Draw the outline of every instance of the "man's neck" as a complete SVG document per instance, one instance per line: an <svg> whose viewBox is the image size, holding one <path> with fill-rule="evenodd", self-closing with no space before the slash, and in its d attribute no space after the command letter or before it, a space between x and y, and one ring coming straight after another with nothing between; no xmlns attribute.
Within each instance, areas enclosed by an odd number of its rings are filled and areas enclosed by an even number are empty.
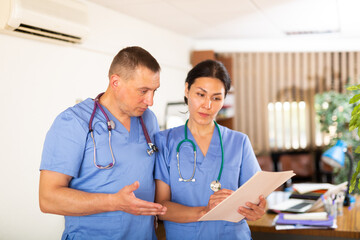
<svg viewBox="0 0 360 240"><path fill-rule="evenodd" d="M106 91L101 97L99 100L100 104L107 108L110 113L121 123L122 123L125 128L129 131L130 131L131 123L131 117L122 111L121 108L116 100L116 98L110 92Z"/></svg>

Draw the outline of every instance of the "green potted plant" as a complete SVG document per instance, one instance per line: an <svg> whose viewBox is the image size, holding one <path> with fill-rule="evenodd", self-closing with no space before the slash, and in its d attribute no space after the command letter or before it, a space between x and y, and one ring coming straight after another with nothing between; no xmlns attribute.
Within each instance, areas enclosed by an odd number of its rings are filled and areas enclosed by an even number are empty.
<svg viewBox="0 0 360 240"><path fill-rule="evenodd" d="M327 148L331 147L340 139L347 143L348 147L352 149L352 147L358 144L359 139L355 131L349 131L349 128L351 119L351 115L353 111L354 104L349 104L349 100L351 97L351 92L341 93L333 91L329 91L321 93L315 95L315 104L316 118L320 126L321 132L325 133L328 140L328 144ZM348 169L341 168L339 169L334 169L334 182L337 184L347 181L348 175ZM356 152L353 152L355 164L357 163L360 158L360 151ZM345 158L345 166L348 167L349 165L349 159Z"/></svg>
<svg viewBox="0 0 360 240"><path fill-rule="evenodd" d="M349 125L349 131L351 132L357 129L357 134L360 138L360 104L357 103L360 99L360 94L359 89L360 91L360 85L355 85L357 86L353 86L346 88L349 90L354 92L355 94L350 100L349 102L352 107L353 105L353 109L351 115L351 119ZM360 172L360 161L359 161L356 168L354 173L353 173L350 185L350 190L349 188L350 194L355 189L357 178ZM355 154L360 154L360 146L357 146L355 150ZM358 181L357 189L360 190L360 181Z"/></svg>

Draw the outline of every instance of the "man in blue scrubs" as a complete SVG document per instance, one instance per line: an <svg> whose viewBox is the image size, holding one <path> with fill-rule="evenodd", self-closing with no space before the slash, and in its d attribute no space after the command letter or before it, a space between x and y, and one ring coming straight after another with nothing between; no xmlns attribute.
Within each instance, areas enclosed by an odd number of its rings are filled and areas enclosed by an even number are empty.
<svg viewBox="0 0 360 240"><path fill-rule="evenodd" d="M42 155L39 191L39 197L41 212L65 215L65 228L62 239L152 239L156 238L154 230L154 215L161 215L166 212L166 208L159 204L153 203L155 187L153 177L155 154L150 157L147 153L147 142L138 116L142 116L150 137L153 141L153 136L159 129L155 115L147 108L153 105L153 99L154 93L160 84L159 78L160 66L153 56L145 50L139 47L129 47L122 50L115 56L109 71L109 84L105 93L100 97L99 102L104 110L104 114L97 108L91 125L96 147L96 153L94 149L94 142L89 131L89 121L94 108L94 100L89 98L82 102L65 110L55 120L47 134ZM111 132L111 142L109 142L109 134L105 114L115 123ZM113 162L113 158L116 163L105 170L98 166L106 166Z"/></svg>

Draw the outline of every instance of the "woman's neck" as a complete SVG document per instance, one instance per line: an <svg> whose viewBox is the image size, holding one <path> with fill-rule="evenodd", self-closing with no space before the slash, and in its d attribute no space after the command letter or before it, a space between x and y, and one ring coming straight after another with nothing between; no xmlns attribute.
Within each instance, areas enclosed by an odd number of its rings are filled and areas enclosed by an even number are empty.
<svg viewBox="0 0 360 240"><path fill-rule="evenodd" d="M195 121L190 118L189 117L188 126L189 129L193 135L201 136L205 136L212 135L215 127L215 125L213 121L211 121L211 123L203 125L204 124L199 124Z"/></svg>

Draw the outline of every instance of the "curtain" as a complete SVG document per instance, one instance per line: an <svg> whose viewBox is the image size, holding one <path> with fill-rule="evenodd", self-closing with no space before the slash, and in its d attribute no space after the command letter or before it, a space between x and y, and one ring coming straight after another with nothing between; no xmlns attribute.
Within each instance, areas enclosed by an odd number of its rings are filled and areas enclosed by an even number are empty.
<svg viewBox="0 0 360 240"><path fill-rule="evenodd" d="M316 130L314 104L315 94L332 90L344 93L346 84L358 84L360 77L360 52L284 52L250 53L223 53L218 55L232 58L232 72L235 95L235 106L234 129L243 132L249 136L256 154L261 154L275 151L301 149L312 149L316 147L315 140Z"/></svg>

